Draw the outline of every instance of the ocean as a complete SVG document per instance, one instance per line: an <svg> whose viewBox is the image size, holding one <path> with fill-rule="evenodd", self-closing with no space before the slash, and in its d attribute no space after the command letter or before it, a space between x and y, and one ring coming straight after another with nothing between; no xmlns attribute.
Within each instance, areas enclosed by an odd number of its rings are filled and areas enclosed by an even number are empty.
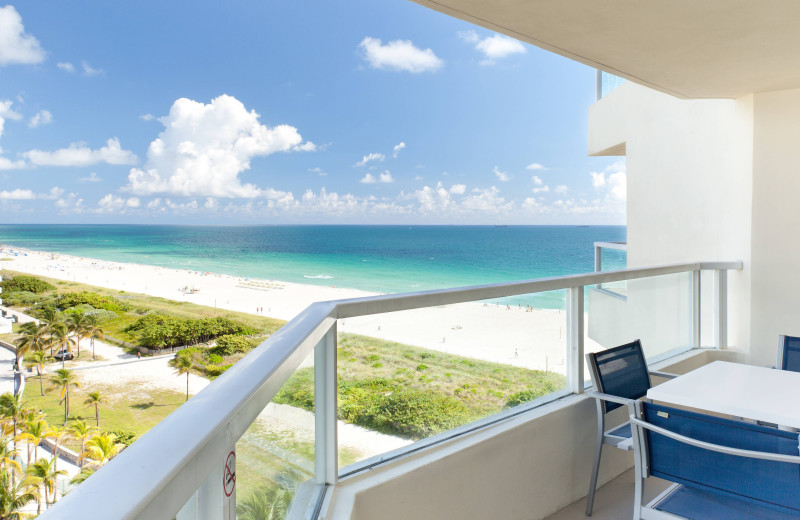
<svg viewBox="0 0 800 520"><path fill-rule="evenodd" d="M404 292L513 281L594 271L594 241L626 241L626 228L622 226L277 226L241 227L110 225L0 225L0 244L30 249L115 261L212 272L244 277L352 288L384 293ZM521 297L504 300L513 303L529 303L546 308L563 307L563 294L545 294L532 297ZM604 251L604 269L625 268L625 252Z"/></svg>

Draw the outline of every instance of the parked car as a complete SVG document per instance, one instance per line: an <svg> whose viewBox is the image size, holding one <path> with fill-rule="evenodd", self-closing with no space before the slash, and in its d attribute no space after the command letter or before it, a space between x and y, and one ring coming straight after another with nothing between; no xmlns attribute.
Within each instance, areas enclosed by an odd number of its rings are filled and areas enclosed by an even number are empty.
<svg viewBox="0 0 800 520"><path fill-rule="evenodd" d="M74 359L74 355L69 351L65 349L63 349L56 352L53 357L57 360L70 360Z"/></svg>

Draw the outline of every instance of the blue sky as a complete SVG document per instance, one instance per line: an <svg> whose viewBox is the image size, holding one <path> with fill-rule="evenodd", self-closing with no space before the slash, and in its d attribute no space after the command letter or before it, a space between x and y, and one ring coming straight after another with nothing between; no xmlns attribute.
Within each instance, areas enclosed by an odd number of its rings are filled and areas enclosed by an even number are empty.
<svg viewBox="0 0 800 520"><path fill-rule="evenodd" d="M0 8L0 223L115 223L286 224L290 223L625 224L625 163L616 159L586 157L586 112L594 100L594 69L403 0L327 2L195 1L117 3L100 0L76 3L32 1Z"/></svg>

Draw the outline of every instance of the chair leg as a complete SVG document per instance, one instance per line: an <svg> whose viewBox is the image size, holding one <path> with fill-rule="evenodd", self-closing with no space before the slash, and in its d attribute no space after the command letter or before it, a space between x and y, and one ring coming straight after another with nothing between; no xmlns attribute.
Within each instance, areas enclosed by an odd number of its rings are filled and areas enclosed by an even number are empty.
<svg viewBox="0 0 800 520"><path fill-rule="evenodd" d="M604 419L601 406L598 400L597 404L598 410L598 429L597 433L595 454L594 459L586 505L585 516L592 516L594 498L595 496L601 458L604 436Z"/></svg>

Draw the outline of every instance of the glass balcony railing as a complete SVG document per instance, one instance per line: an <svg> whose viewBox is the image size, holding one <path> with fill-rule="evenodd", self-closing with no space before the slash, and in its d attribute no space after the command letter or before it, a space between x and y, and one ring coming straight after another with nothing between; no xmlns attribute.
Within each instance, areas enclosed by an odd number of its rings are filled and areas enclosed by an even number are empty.
<svg viewBox="0 0 800 520"><path fill-rule="evenodd" d="M598 101L607 95L626 81L625 79L603 71L598 69L596 72L596 100Z"/></svg>
<svg viewBox="0 0 800 520"><path fill-rule="evenodd" d="M700 346L701 324L711 324L715 346L726 344L727 269L741 269L741 262L715 262L628 269L490 285L315 303L51 508L40 518L139 518L177 520L255 518L261 510L270 510L273 519L289 517L316 518L324 499L342 477L361 473L388 461L521 414L564 395L582 393L587 384L583 353L642 336L650 360ZM594 299L594 288L627 281L627 299ZM704 271L711 273L712 317L701 317L700 296Z"/></svg>

